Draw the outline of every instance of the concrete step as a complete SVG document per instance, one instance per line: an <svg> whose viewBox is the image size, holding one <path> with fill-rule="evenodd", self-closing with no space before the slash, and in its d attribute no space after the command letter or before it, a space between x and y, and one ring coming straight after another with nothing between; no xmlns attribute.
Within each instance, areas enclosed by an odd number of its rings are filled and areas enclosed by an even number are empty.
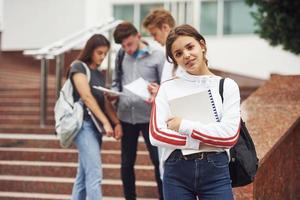
<svg viewBox="0 0 300 200"><path fill-rule="evenodd" d="M69 200L71 199L71 195L61 194L53 194L39 193L35 193L17 192L1 192L0 190L0 200ZM103 200L122 200L125 198L121 197L109 197L105 196L104 195ZM158 199L152 198L139 198L136 200L156 200Z"/></svg>
<svg viewBox="0 0 300 200"><path fill-rule="evenodd" d="M39 115L12 115L8 114L6 115L0 115L0 124L19 124L28 125L37 124L37 126L40 122L40 118ZM52 115L51 115L47 117L47 124L55 124L54 116Z"/></svg>
<svg viewBox="0 0 300 200"><path fill-rule="evenodd" d="M0 90L1 94L16 94L33 93L39 93L40 91L40 86L38 85L35 87L26 87L26 85L22 87L17 87L13 88L9 87L0 87ZM49 95L50 94L55 94L55 87L48 87L47 91Z"/></svg>
<svg viewBox="0 0 300 200"><path fill-rule="evenodd" d="M13 75L7 74L5 77L5 72L1 71L0 77L1 79L0 83L23 83L24 86L24 83L36 83L34 84L39 85L40 81L40 74L33 75L29 74L27 77L25 74L20 73L20 75L17 75L16 73ZM48 84L51 85L55 84L55 78L48 77ZM13 79L11 78L12 76L14 77ZM7 76L9 77L6 77Z"/></svg>
<svg viewBox="0 0 300 200"><path fill-rule="evenodd" d="M17 192L11 191L13 192L6 192L0 191L0 200L69 200L71 199L71 195L63 194L55 194L37 193Z"/></svg>
<svg viewBox="0 0 300 200"><path fill-rule="evenodd" d="M56 135L52 134L52 135L43 134L45 135L37 134L14 134L0 133L0 147L8 147L29 148L54 148L61 149L59 142ZM105 150L119 150L120 148L120 141L115 140L114 138L110 137L103 136L102 149ZM139 136L138 143L138 150L143 151L147 151L145 143L143 138ZM75 149L75 146L72 146L71 149Z"/></svg>
<svg viewBox="0 0 300 200"><path fill-rule="evenodd" d="M49 177L29 176L16 176L0 175L0 185L1 191L9 192L14 191L20 192L37 193L44 193L55 194L59 191L60 194L71 194L74 178ZM150 181L136 181L137 196L142 197L153 198L157 198L158 194L156 182ZM121 197L123 196L122 186L122 182L119 180L103 179L102 184L102 189L104 196L108 196Z"/></svg>
<svg viewBox="0 0 300 200"><path fill-rule="evenodd" d="M25 80L26 82L27 83L39 85L40 81L40 77L38 76L32 76L24 77L23 75L21 76L17 76L12 79L10 77L6 77L2 75L3 71L0 76L1 80L2 78L1 82L5 83L16 84L22 84L24 85ZM48 79L48 84L50 85L55 84L55 80L54 79L50 79L49 81Z"/></svg>
<svg viewBox="0 0 300 200"><path fill-rule="evenodd" d="M20 98L33 98L38 99L40 98L40 94L39 90L35 92L28 92L30 93L24 92L11 92L9 93L7 92L3 94L1 92L0 97L1 98L15 98L13 99ZM55 93L48 93L48 97L51 98L56 98L55 95Z"/></svg>
<svg viewBox="0 0 300 200"><path fill-rule="evenodd" d="M23 124L0 124L0 133L5 133L18 134L22 133L39 134L50 134L50 135L55 133L54 127L54 123L53 125L47 125L43 128L42 128L37 124L33 125Z"/></svg>
<svg viewBox="0 0 300 200"><path fill-rule="evenodd" d="M27 99L21 98L15 98L17 99L9 98L0 98L0 106L15 106L19 107L26 106L39 106L40 104L40 99L34 98L25 98ZM47 101L47 105L53 107L56 101L56 99L48 99Z"/></svg>
<svg viewBox="0 0 300 200"><path fill-rule="evenodd" d="M9 115L12 116L14 115L23 116L31 115L38 116L40 115L39 107L29 107L29 109L23 109L23 107L19 109L16 107L0 107L0 111L3 116ZM47 116L54 116L54 113L53 108L51 108L47 110ZM11 108L13 109L8 109ZM5 109L2 109L3 108Z"/></svg>
<svg viewBox="0 0 300 200"><path fill-rule="evenodd" d="M71 178L76 176L76 172L78 164L71 162L58 162L24 161L10 161L0 160L0 175L27 176L33 176L56 177L67 177ZM135 175L137 180L151 181L155 181L154 170L154 166L139 165L135 165ZM102 164L103 171L103 175L104 179L108 179L119 180L121 179L120 174L120 164Z"/></svg>
<svg viewBox="0 0 300 200"><path fill-rule="evenodd" d="M0 99L0 103L8 103L12 102L19 103L39 103L40 101L39 99L35 98L27 98L17 99L13 99L9 97L5 98L5 97L1 98ZM56 101L56 99L52 98L48 98L47 101L48 103L52 103Z"/></svg>
<svg viewBox="0 0 300 200"><path fill-rule="evenodd" d="M0 106L0 110L1 116L12 115L24 115L22 116L28 115L32 115L39 116L40 114L40 108L37 104L37 106L25 106L21 107L11 106ZM49 107L48 105L47 112L47 117L54 116L54 107Z"/></svg>
<svg viewBox="0 0 300 200"><path fill-rule="evenodd" d="M40 89L39 87L33 88L29 88L25 89L25 90L21 88L22 89L15 88L13 89L0 87L0 92L1 90L0 96L3 95L3 96L8 95L33 95L40 94ZM48 88L47 93L50 95L54 95L55 93L55 88Z"/></svg>
<svg viewBox="0 0 300 200"><path fill-rule="evenodd" d="M78 162L78 153L76 149L62 149L40 148L24 148L4 147L0 147L0 160L10 160L31 161L66 162ZM102 163L117 164L121 162L120 154L120 150L101 150ZM147 151L137 151L137 157L136 164L141 165L152 165Z"/></svg>

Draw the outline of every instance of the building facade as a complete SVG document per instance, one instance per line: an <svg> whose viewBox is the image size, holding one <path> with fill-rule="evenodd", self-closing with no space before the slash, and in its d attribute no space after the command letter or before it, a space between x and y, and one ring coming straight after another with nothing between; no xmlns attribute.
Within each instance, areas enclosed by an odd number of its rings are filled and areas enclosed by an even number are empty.
<svg viewBox="0 0 300 200"><path fill-rule="evenodd" d="M2 51L18 51L26 49L31 49L40 48L61 38L69 35L84 28L104 22L111 17L124 20L130 21L136 25L147 40L152 40L143 29L141 25L143 19L151 9L161 7L169 10L176 20L178 24L188 23L195 27L205 36L208 46L208 53L209 65L217 69L263 79L267 79L271 73L286 74L300 74L300 60L299 56L283 50L281 46L275 47L270 46L267 41L259 38L254 32L255 28L254 21L250 13L256 9L255 7L250 7L242 0L125 0L107 0L103 1L95 0L20 0L0 0L0 31L2 30L1 47Z"/></svg>

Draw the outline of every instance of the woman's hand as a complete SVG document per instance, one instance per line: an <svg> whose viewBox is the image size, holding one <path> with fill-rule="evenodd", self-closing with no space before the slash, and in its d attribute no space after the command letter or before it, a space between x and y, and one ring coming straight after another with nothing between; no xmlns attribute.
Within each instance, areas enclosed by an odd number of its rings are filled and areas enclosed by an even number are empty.
<svg viewBox="0 0 300 200"><path fill-rule="evenodd" d="M112 128L110 123L108 122L106 123L103 124L104 131L105 129L106 136L110 137L114 136L114 132Z"/></svg>
<svg viewBox="0 0 300 200"><path fill-rule="evenodd" d="M156 83L150 83L147 88L151 96L146 102L150 104L153 102L157 94L159 87L160 86Z"/></svg>
<svg viewBox="0 0 300 200"><path fill-rule="evenodd" d="M116 101L119 97L116 95L112 95L106 92L104 92L104 95L107 99L108 100L111 102Z"/></svg>
<svg viewBox="0 0 300 200"><path fill-rule="evenodd" d="M114 128L114 138L117 140L121 139L123 135L122 127L120 123L117 123Z"/></svg>
<svg viewBox="0 0 300 200"><path fill-rule="evenodd" d="M178 117L171 117L173 118L169 118L166 123L167 123L167 128L174 131L178 132L179 130L179 129L181 122L182 119Z"/></svg>
<svg viewBox="0 0 300 200"><path fill-rule="evenodd" d="M154 83L150 83L147 88L150 94L156 96L157 92L158 92L159 86L158 84L153 82Z"/></svg>

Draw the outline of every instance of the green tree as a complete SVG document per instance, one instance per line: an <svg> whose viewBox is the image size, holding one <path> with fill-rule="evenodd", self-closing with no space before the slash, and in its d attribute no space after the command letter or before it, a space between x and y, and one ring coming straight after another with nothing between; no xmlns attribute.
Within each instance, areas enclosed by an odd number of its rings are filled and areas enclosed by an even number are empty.
<svg viewBox="0 0 300 200"><path fill-rule="evenodd" d="M275 46L278 45L283 45L283 48L296 54L300 54L300 0L245 0L247 4L251 6L255 5L257 7L257 11L252 13L253 18L254 17L257 29L254 31L261 37L269 41L271 45Z"/></svg>

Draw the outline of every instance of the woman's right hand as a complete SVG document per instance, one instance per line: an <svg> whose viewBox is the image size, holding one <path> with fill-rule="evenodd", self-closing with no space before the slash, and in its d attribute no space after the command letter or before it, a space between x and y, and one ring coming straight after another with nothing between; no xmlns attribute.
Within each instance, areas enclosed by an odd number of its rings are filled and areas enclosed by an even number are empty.
<svg viewBox="0 0 300 200"><path fill-rule="evenodd" d="M108 122L106 123L103 124L104 131L105 129L106 136L110 137L114 136L114 132L110 123Z"/></svg>
<svg viewBox="0 0 300 200"><path fill-rule="evenodd" d="M123 135L123 131L122 128L121 123L117 123L114 128L114 138L117 140L121 139Z"/></svg>
<svg viewBox="0 0 300 200"><path fill-rule="evenodd" d="M104 96L111 102L116 101L119 97L116 95L110 95L109 93L105 92L104 91Z"/></svg>

